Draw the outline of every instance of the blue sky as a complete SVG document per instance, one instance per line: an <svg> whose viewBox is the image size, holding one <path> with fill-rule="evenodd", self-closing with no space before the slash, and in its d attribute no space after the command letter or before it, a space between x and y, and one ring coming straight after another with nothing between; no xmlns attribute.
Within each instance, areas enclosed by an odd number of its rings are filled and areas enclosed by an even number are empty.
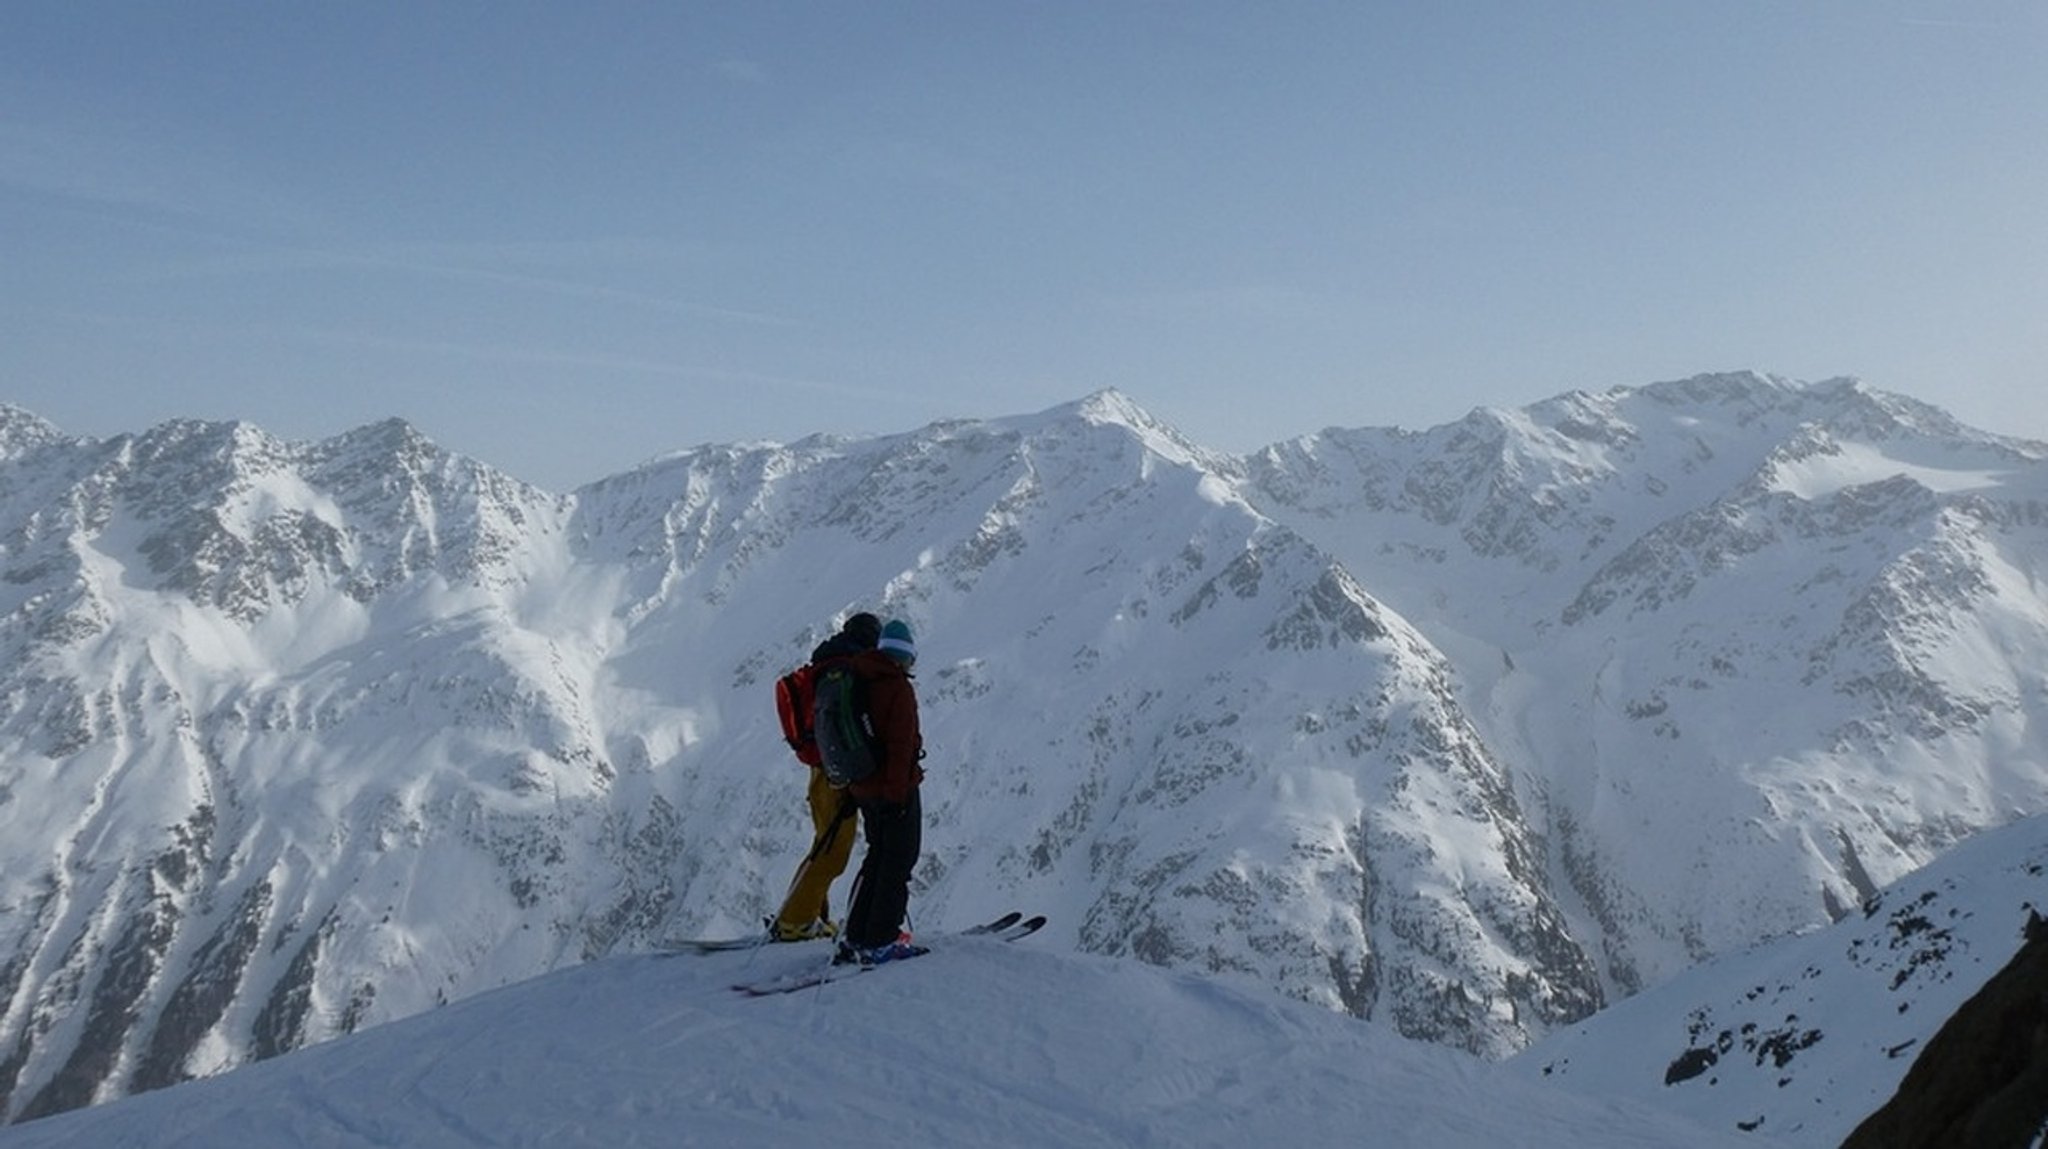
<svg viewBox="0 0 2048 1149"><path fill-rule="evenodd" d="M1406 3L570 3L25 0L0 7L0 397L84 436L139 430L168 418L244 419L291 439L317 438L397 414L443 444L560 491L697 443L905 430L935 419L1024 413L1114 386L1203 443L1235 451L1331 425L1432 427L1480 405L1519 406L1559 393L1746 368L1812 380L1845 374L1940 404L1979 426L2048 440L2048 8L2035 0L1448 0Z"/></svg>

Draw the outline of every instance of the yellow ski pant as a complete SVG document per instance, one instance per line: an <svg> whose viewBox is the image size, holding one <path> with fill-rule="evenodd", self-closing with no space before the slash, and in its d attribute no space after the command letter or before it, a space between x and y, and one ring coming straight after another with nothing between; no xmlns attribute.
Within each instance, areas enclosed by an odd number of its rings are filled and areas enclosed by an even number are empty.
<svg viewBox="0 0 2048 1149"><path fill-rule="evenodd" d="M811 766L807 797L814 829L813 845L793 875L786 898L777 915L777 924L796 929L814 920L830 922L829 887L847 868L854 844L856 820L851 800L842 790L831 787L822 770Z"/></svg>

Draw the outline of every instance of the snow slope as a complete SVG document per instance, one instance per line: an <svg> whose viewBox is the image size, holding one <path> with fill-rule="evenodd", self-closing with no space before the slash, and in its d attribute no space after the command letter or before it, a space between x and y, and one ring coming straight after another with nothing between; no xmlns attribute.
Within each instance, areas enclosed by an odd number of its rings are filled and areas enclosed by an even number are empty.
<svg viewBox="0 0 2048 1149"><path fill-rule="evenodd" d="M963 1149L1003 1146L1427 1146L1433 1149L1589 1149L1760 1144L1758 1139L1719 1135L1637 1103L1595 1101L1509 1074L1503 1067L1291 1000L1118 959L1056 954L1039 945L941 938L931 956L796 995L751 1000L729 991L731 981L820 962L822 946L706 956L622 956L589 963L218 1077L9 1128L0 1134L5 1149L318 1149L633 1146L931 1145Z"/></svg>
<svg viewBox="0 0 2048 1149"><path fill-rule="evenodd" d="M1460 702L1495 755L1518 766L1525 815L1544 838L1575 937L1595 949L1611 1000L1663 981L1702 959L1822 925L1973 833L2048 809L2048 754L2039 735L2048 711L2048 605L2038 573L2048 566L2048 447L1974 430L1932 407L1843 378L1807 385L1744 373L1561 396L1514 411L1485 410L1424 433L1331 430L1276 447L1248 461L1257 505L1328 550L1390 611L1408 621L1458 668Z"/></svg>
<svg viewBox="0 0 2048 1149"><path fill-rule="evenodd" d="M1834 1146L1893 1093L1915 1058L1944 1022L2019 950L2028 912L2048 908L2048 817L2037 817L1977 836L1871 898L1856 912L1830 928L1712 961L1542 1041L1506 1064L1518 1073L1602 1094L1637 1099L1727 1129L1759 1129L1813 1146Z"/></svg>

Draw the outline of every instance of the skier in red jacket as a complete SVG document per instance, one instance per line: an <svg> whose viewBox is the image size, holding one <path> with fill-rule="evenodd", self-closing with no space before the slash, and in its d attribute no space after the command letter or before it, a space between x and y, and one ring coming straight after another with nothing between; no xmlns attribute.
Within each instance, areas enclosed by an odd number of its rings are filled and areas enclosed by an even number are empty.
<svg viewBox="0 0 2048 1149"><path fill-rule="evenodd" d="M867 848L853 888L852 904L836 960L869 964L922 954L904 929L909 882L921 849L920 760L923 754L918 708L910 672L916 661L916 647L908 624L894 619L883 628L877 648L852 655L851 663L865 686L867 711L882 760L873 775L850 784L846 791L859 808Z"/></svg>

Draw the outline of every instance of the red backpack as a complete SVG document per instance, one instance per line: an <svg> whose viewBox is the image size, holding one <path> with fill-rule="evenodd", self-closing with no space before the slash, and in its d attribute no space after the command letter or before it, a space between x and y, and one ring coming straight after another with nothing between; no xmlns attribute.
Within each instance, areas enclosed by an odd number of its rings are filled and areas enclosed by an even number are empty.
<svg viewBox="0 0 2048 1149"><path fill-rule="evenodd" d="M775 686L776 707L786 741L798 759L809 766L821 766L822 760L813 731L814 709L813 665L805 665L779 678Z"/></svg>

